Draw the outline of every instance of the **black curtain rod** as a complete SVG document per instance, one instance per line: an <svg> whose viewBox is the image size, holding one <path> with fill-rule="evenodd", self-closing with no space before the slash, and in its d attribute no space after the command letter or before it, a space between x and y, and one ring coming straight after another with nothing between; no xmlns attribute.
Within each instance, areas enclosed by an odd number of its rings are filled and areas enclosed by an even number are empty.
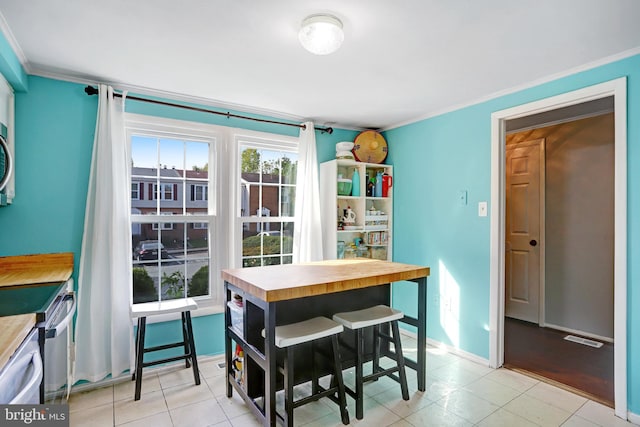
<svg viewBox="0 0 640 427"><path fill-rule="evenodd" d="M266 123L274 124L297 127L302 129L306 129L306 125L269 120L256 118L234 114L227 112L225 113L212 110L167 102L156 100L127 95L127 99L180 108L224 116L228 118L234 118L250 120ZM97 95L100 91L89 84L84 90L87 95ZM315 127L315 131L325 132L329 134L333 134L333 128L329 127L323 128L319 127ZM122 94L113 92L115 97L122 97Z"/></svg>

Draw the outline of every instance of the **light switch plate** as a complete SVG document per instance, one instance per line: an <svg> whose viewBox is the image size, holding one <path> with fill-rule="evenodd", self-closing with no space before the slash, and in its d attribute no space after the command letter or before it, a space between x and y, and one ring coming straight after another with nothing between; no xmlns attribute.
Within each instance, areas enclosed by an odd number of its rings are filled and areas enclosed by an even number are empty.
<svg viewBox="0 0 640 427"><path fill-rule="evenodd" d="M467 205L467 191L465 190L462 190L458 191L458 197L459 205L463 206Z"/></svg>
<svg viewBox="0 0 640 427"><path fill-rule="evenodd" d="M478 216L481 217L486 217L487 215L487 202L485 201L478 203Z"/></svg>

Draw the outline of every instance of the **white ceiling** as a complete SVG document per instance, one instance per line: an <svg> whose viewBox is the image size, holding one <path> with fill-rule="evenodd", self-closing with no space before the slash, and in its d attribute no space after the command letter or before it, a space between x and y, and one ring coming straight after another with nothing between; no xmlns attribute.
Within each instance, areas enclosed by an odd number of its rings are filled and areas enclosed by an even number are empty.
<svg viewBox="0 0 640 427"><path fill-rule="evenodd" d="M386 128L422 118L596 63L640 52L640 0L320 0L106 0L0 0L0 11L5 21L5 34L14 43L28 73L82 81L105 82L149 93L158 92L173 98L195 97L203 103L299 120L314 120L316 124L352 128ZM329 11L344 23L345 40L340 50L329 56L315 56L302 49L296 36L301 22L307 15Z"/></svg>

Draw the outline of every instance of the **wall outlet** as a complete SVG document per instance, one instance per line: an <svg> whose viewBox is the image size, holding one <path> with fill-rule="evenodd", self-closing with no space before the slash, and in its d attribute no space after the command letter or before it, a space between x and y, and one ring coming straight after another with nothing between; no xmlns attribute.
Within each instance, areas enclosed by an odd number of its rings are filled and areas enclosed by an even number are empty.
<svg viewBox="0 0 640 427"><path fill-rule="evenodd" d="M487 215L487 202L485 201L478 203L478 216L481 217L486 217Z"/></svg>

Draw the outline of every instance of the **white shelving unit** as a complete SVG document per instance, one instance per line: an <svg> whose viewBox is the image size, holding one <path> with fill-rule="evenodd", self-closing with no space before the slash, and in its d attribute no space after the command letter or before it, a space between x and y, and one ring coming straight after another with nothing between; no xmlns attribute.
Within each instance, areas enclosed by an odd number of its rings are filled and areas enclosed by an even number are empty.
<svg viewBox="0 0 640 427"><path fill-rule="evenodd" d="M321 163L320 168L320 189L323 223L323 243L325 259L338 259L338 242L344 242L345 246L344 258L362 257L386 260L392 261L392 241L393 185L389 189L387 197L367 196L367 184L369 179L376 176L379 171L392 177L392 166L388 165L357 162L352 160L344 160L339 159ZM360 187L359 196L346 196L338 195L337 188L338 175L351 179L356 168L360 177ZM356 215L355 225L341 226L341 220L345 210L350 207ZM354 249L357 239L363 243Z"/></svg>

